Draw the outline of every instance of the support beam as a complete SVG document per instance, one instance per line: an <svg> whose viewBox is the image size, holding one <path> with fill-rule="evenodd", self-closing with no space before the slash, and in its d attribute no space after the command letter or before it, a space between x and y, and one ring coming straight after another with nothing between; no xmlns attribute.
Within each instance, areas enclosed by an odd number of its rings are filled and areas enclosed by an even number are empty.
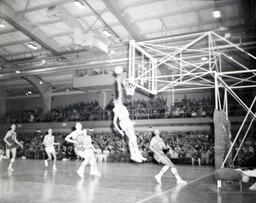
<svg viewBox="0 0 256 203"><path fill-rule="evenodd" d="M14 27L22 32L33 40L40 44L43 47L55 54L59 51L64 51L64 48L61 48L59 44L55 41L52 39L50 39L46 33L39 29L38 30L36 26L30 24L30 23L25 17L21 20L20 15L17 15L16 11L3 1L0 1L0 16L1 16L9 23Z"/></svg>
<svg viewBox="0 0 256 203"><path fill-rule="evenodd" d="M39 92L42 100L42 103L43 113L46 113L51 110L51 96L52 88L50 84L46 82L42 82L44 83L40 84L40 78L35 76L26 76L28 77L24 77L24 79L31 83Z"/></svg>
<svg viewBox="0 0 256 203"><path fill-rule="evenodd" d="M13 32L14 32L18 31L14 28L8 28L10 29L5 29L1 31L0 30L0 35L5 34L9 34Z"/></svg>
<svg viewBox="0 0 256 203"><path fill-rule="evenodd" d="M23 44L31 42L31 39L26 39L17 41L6 42L2 44L0 44L0 48L11 46L16 45Z"/></svg>
<svg viewBox="0 0 256 203"><path fill-rule="evenodd" d="M146 38L146 37L140 34L140 30L139 27L134 24L131 23L130 17L128 13L126 12L123 16L118 6L118 2L109 0L102 0L103 2L110 11L118 20L121 23L131 36L131 37L137 41L140 41Z"/></svg>

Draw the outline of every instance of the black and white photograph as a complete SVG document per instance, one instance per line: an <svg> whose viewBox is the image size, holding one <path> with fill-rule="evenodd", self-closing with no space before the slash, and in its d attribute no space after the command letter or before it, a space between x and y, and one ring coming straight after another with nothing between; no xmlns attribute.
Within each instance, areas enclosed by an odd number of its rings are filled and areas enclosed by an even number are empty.
<svg viewBox="0 0 256 203"><path fill-rule="evenodd" d="M0 203L7 203L256 203L256 0L0 0Z"/></svg>

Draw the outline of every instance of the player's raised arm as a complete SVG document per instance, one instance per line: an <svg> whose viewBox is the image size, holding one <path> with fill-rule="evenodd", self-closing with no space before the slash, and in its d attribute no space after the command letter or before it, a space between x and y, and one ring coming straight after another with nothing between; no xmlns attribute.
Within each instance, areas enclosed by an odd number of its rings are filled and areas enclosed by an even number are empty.
<svg viewBox="0 0 256 203"><path fill-rule="evenodd" d="M118 95L117 100L121 101L122 102L123 93L122 90L121 80L120 76L118 76L116 77L117 87Z"/></svg>

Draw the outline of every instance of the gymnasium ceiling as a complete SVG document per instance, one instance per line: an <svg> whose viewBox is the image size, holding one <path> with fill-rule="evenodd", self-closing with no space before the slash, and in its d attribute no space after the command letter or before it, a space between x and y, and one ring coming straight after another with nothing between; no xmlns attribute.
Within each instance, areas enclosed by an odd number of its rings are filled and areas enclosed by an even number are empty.
<svg viewBox="0 0 256 203"><path fill-rule="evenodd" d="M125 0L80 0L80 7L74 4L75 0L0 0L0 86L6 90L8 96L25 95L29 89L35 91L32 86L23 77L29 75L35 75L44 81L50 83L53 89L59 90L72 89L72 78L75 69L91 69L91 71L97 71L106 65L111 68L118 62L127 61L128 53L127 45L130 39L140 41L157 38L201 32L212 30L222 35L229 33L231 38L238 39L241 44L250 43L250 47L243 47L255 51L254 41L256 43L255 20L255 0L249 0ZM213 10L221 10L221 18L213 18ZM98 41L97 45L91 42Z"/></svg>

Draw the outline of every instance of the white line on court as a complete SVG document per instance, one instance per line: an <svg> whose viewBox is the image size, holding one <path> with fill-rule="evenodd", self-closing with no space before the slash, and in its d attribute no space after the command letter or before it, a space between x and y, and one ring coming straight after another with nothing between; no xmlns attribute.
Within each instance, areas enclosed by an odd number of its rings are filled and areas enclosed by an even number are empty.
<svg viewBox="0 0 256 203"><path fill-rule="evenodd" d="M142 203L150 200L157 197L165 194L170 192L176 188L175 186L174 188L172 188L170 189L157 194L152 195L144 199L138 201L135 203ZM189 184L185 185L184 186L184 187L188 185L198 181L207 177L213 174L213 173L206 175L199 178L193 180L187 183Z"/></svg>

